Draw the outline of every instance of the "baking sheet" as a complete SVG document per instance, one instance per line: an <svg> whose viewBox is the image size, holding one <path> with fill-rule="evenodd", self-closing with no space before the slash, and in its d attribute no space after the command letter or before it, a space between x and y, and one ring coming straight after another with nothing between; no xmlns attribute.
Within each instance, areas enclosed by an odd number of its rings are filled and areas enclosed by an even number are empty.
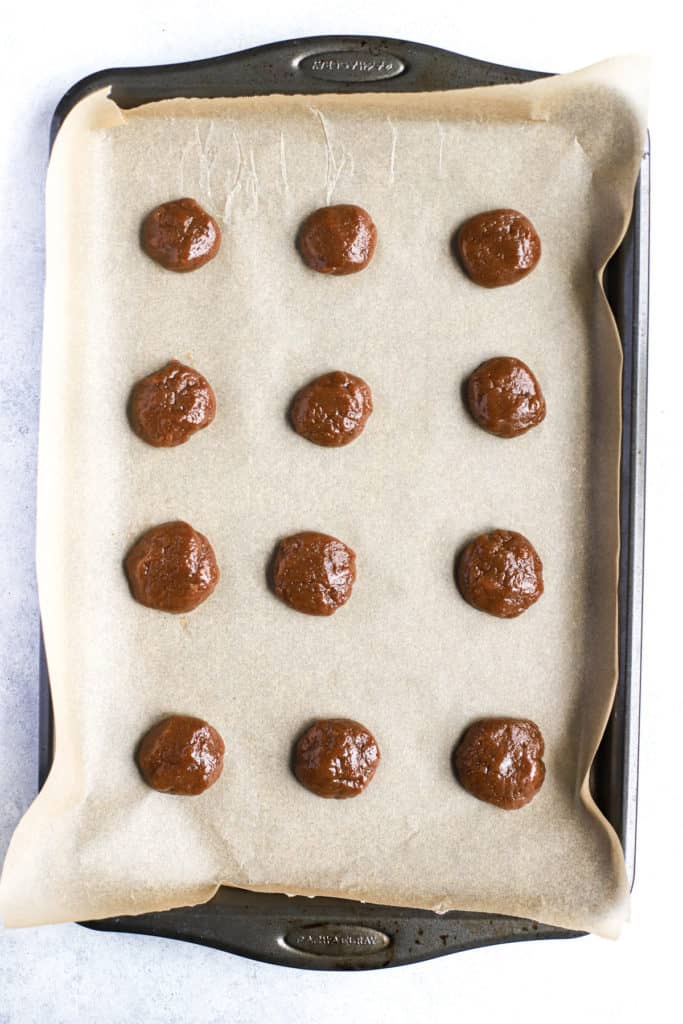
<svg viewBox="0 0 683 1024"><path fill-rule="evenodd" d="M531 84L429 94L282 97L168 101L122 112L101 92L81 102L69 116L54 147L47 190L47 278L39 478L38 567L40 598L55 712L56 756L49 780L14 835L0 885L0 910L8 926L157 910L209 899L220 882L261 890L343 896L390 904L507 913L613 936L627 912L627 889L619 841L591 802L585 779L607 717L615 683L620 348L597 274L619 242L628 218L644 133L645 63L631 58ZM489 714L521 715L538 721L546 740L547 783L532 805L508 814L474 800L455 783L449 762L454 743L471 720ZM172 617L143 608L131 600L120 561L142 530L171 518L185 518L212 540L223 575L214 597L188 616ZM454 553L475 533L501 525L532 538L544 561L546 594L522 619L502 622L480 614L461 601L453 582ZM300 616L274 599L265 584L265 566L278 538L304 528L334 533L357 550L358 579L351 602L328 621ZM223 779L200 799L171 798L146 789L132 758L140 733L169 711L202 715L220 730L228 745ZM354 801L320 801L299 786L288 770L291 742L313 717L347 715L367 723L379 740L384 759L368 791ZM197 366L211 381L219 403L215 424L180 449L151 450L130 432L124 410L131 385L173 356ZM510 205L532 217L545 245L539 269L515 287L489 291L471 284L453 262L449 246L453 230L475 211ZM549 412L543 426L510 443L484 434L470 421L460 401L461 382L483 358L511 353L530 363L544 387ZM339 451L312 447L290 430L285 415L292 394L310 377L336 367L361 375L373 388L375 411L360 441ZM380 230L376 256L367 271L347 278L328 278L306 270L292 246L299 222L315 206L341 200L369 208ZM187 193L220 219L225 234L219 257L194 275L169 275L138 250L139 222L152 205Z"/></svg>

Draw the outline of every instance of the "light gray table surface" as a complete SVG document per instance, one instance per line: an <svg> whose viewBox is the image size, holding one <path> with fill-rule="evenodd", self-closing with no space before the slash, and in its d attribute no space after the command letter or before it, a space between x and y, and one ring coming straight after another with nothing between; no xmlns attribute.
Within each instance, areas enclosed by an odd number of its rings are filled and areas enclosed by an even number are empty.
<svg viewBox="0 0 683 1024"><path fill-rule="evenodd" d="M681 379L680 330L671 338L677 280L664 268L654 284L661 351L655 336L651 363L648 576L639 851L632 920L617 943L592 938L491 948L392 971L347 975L305 973L250 962L213 950L165 940L90 932L75 925L0 932L0 1024L83 1022L284 1022L304 1020L439 1021L476 1013L478 1021L523 1018L518 984L546 1019L639 1021L667 1006L675 984L681 899L677 879L681 861L678 725L682 711L679 659L671 642L677 630L678 542L670 524L683 507L677 427L677 380ZM348 0L343 18L311 1L279 6L256 0L241 9L210 0L194 3L121 0L113 9L82 2L47 5L31 0L5 14L0 31L0 72L5 102L0 125L0 582L0 863L18 819L37 793L38 644L39 624L34 573L34 516L43 271L43 193L49 122L55 104L71 82L100 67L194 59L276 39L335 32L384 34L417 39L502 63L564 70L628 49L668 52L670 34L655 16L645 22L637 4L619 4L619 20L585 0L577 0L563 32L547 34L546 4L529 1L524 19L510 17L511 5L493 0L483 9L454 13L453 5L426 0L421 5ZM671 82L659 81L660 106L653 108L655 171L653 178L663 209L679 187L667 169L681 162L680 142L669 137L662 126L674 113ZM664 216L654 224L659 251L674 257L679 247Z"/></svg>

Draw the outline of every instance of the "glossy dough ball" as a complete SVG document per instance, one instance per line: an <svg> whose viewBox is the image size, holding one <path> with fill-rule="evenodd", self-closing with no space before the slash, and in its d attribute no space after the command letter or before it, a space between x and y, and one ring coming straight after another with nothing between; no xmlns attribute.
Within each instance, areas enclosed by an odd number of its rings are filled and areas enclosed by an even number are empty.
<svg viewBox="0 0 683 1024"><path fill-rule="evenodd" d="M360 378L341 371L334 371L317 378L297 393L289 413L296 433L319 446L336 447L347 445L361 434L373 409L371 393L368 384Z"/></svg>
<svg viewBox="0 0 683 1024"><path fill-rule="evenodd" d="M311 531L306 531L283 539L278 546L273 563L273 582L276 595L293 609L311 615L330 616L350 598L355 578L355 553L341 541L331 536Z"/></svg>
<svg viewBox="0 0 683 1024"><path fill-rule="evenodd" d="M361 724L348 718L317 720L301 737L295 746L294 768L295 774L300 783L316 795L326 798L343 799L358 796L372 780L380 759L380 752L376 741L371 733Z"/></svg>
<svg viewBox="0 0 683 1024"><path fill-rule="evenodd" d="M141 741L137 753L137 761L141 774L149 786L161 792L177 795L199 795L215 783L222 772L225 747L220 734L208 723L200 719L188 716L171 716L160 722L147 732Z"/></svg>
<svg viewBox="0 0 683 1024"><path fill-rule="evenodd" d="M464 270L475 283L490 288L514 284L532 271L540 260L541 252L541 241L531 221L521 213L510 209L498 209L479 214L462 224L457 239L459 256Z"/></svg>
<svg viewBox="0 0 683 1024"><path fill-rule="evenodd" d="M159 525L146 532L131 549L125 559L125 567L133 597L147 607L168 612L179 613L191 611L208 598L216 587L220 575L214 552L207 538L182 520Z"/></svg>
<svg viewBox="0 0 683 1024"><path fill-rule="evenodd" d="M546 413L545 400L538 381L527 365L514 357L498 357L482 363L470 376L467 389L468 406L473 417L485 430L500 437L509 438L519 436L542 422Z"/></svg>
<svg viewBox="0 0 683 1024"><path fill-rule="evenodd" d="M458 586L464 599L475 608L501 618L510 618L518 616L536 602L543 592L542 562L532 543L521 534L505 530L496 530L477 537L467 545L459 557L457 571Z"/></svg>
<svg viewBox="0 0 683 1024"><path fill-rule="evenodd" d="M132 390L129 408L130 421L137 435L149 444L158 447L170 447L183 444L194 434L209 425L215 417L216 403L214 393L207 380L200 373L173 359L162 369L140 380Z"/></svg>
<svg viewBox="0 0 683 1024"><path fill-rule="evenodd" d="M182 198L161 204L149 213L143 222L141 235L142 245L147 254L166 269L176 272L188 272L198 269L215 257L220 248L221 234L217 222L192 198Z"/></svg>
<svg viewBox="0 0 683 1024"><path fill-rule="evenodd" d="M374 253L377 236L375 224L369 214L360 207L348 203L321 208L313 212L303 223L299 231L297 242L300 253L307 266L320 273L336 275L347 275L363 270L370 262Z"/></svg>
<svg viewBox="0 0 683 1024"><path fill-rule="evenodd" d="M464 788L477 798L507 810L518 809L531 801L541 788L545 777L544 752L544 741L538 726L530 720L505 718L488 718L474 723L466 732L455 752L455 766L458 777Z"/></svg>

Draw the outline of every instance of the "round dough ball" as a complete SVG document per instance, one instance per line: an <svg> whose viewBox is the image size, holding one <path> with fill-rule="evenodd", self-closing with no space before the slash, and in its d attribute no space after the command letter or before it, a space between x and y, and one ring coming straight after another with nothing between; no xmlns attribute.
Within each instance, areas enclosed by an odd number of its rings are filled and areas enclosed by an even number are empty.
<svg viewBox="0 0 683 1024"><path fill-rule="evenodd" d="M374 775L380 760L380 753L376 740L367 728L355 721L343 718L317 720L301 737L295 746L294 767L295 775L302 785L320 797L338 799L344 799L357 796L367 787Z"/></svg>
<svg viewBox="0 0 683 1024"><path fill-rule="evenodd" d="M355 205L339 204L318 209L308 216L300 228L297 242L300 253L305 263L312 269L324 274L345 275L363 270L369 263L374 253L377 236L376 226L367 211Z"/></svg>
<svg viewBox="0 0 683 1024"><path fill-rule="evenodd" d="M311 531L305 531L283 539L276 550L273 566L273 582L276 595L293 609L311 615L330 616L350 598L355 578L355 553L341 541L331 536Z"/></svg>
<svg viewBox="0 0 683 1024"><path fill-rule="evenodd" d="M297 393L289 413L296 433L319 446L336 447L347 445L361 434L373 409L371 391L366 382L359 377L340 371L335 371L316 378Z"/></svg>
<svg viewBox="0 0 683 1024"><path fill-rule="evenodd" d="M219 733L207 722L195 717L175 715L164 719L147 732L139 744L137 755L137 761L141 774L149 786L163 793L192 796L201 794L216 782L222 771L225 748L223 740Z"/></svg>
<svg viewBox="0 0 683 1024"><path fill-rule="evenodd" d="M542 422L546 413L545 400L537 379L526 364L514 357L497 357L484 362L470 376L467 389L468 406L473 417L485 430L500 437L507 438L519 436Z"/></svg>
<svg viewBox="0 0 683 1024"><path fill-rule="evenodd" d="M530 720L507 718L487 718L476 722L470 726L455 751L455 769L462 786L475 797L506 810L518 809L531 801L541 788L545 777L544 752L544 741L538 726Z"/></svg>
<svg viewBox="0 0 683 1024"><path fill-rule="evenodd" d="M155 447L173 447L184 443L194 434L209 425L214 419L216 408L214 392L202 374L176 360L172 360L164 367L137 382L132 391L129 408L130 421L136 433L142 440Z"/></svg>
<svg viewBox="0 0 683 1024"><path fill-rule="evenodd" d="M458 561L457 578L460 591L465 600L475 608L501 618L512 618L521 614L537 601L543 592L542 562L531 542L521 534L506 530L494 530L473 539L462 552Z"/></svg>
<svg viewBox="0 0 683 1024"><path fill-rule="evenodd" d="M531 221L521 213L510 209L498 209L479 214L466 221L459 230L457 242L460 260L468 276L477 284L490 288L514 284L532 271L540 260L541 252L541 241Z"/></svg>
<svg viewBox="0 0 683 1024"><path fill-rule="evenodd" d="M180 613L191 611L208 598L216 587L220 575L214 552L207 538L182 520L159 525L147 531L130 550L125 560L125 568L133 597L147 607L167 612Z"/></svg>
<svg viewBox="0 0 683 1024"><path fill-rule="evenodd" d="M221 233L217 223L193 198L182 198L161 204L148 214L142 225L142 245L147 254L166 269L177 272L188 272L198 269L215 257L219 250L221 241Z"/></svg>

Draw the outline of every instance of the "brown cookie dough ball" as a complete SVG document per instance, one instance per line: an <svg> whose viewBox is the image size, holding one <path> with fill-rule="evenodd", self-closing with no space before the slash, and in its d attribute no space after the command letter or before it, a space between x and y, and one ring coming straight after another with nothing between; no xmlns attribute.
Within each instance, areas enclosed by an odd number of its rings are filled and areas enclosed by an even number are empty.
<svg viewBox="0 0 683 1024"><path fill-rule="evenodd" d="M512 209L498 209L479 214L466 221L459 230L457 238L458 251L462 265L469 277L477 284L490 288L513 284L520 280L532 271L539 261L541 254L541 241L532 223L522 214Z"/></svg>
<svg viewBox="0 0 683 1024"><path fill-rule="evenodd" d="M311 531L305 531L283 539L278 546L273 563L273 584L276 595L293 609L311 615L330 616L350 598L355 578L355 553L341 541L331 536Z"/></svg>
<svg viewBox="0 0 683 1024"><path fill-rule="evenodd" d="M475 608L501 618L510 618L518 616L536 602L543 592L542 562L532 543L519 533L505 530L495 530L477 537L467 545L458 559L457 578L459 589L465 600Z"/></svg>
<svg viewBox="0 0 683 1024"><path fill-rule="evenodd" d="M147 531L130 550L125 559L125 568L133 597L147 607L169 612L178 613L191 611L208 598L215 589L220 575L214 552L207 538L182 520L159 525Z"/></svg>
<svg viewBox="0 0 683 1024"><path fill-rule="evenodd" d="M216 782L222 771L225 748L222 736L208 723L196 717L175 715L164 719L147 732L140 743L137 752L137 761L140 772L149 786L163 793L192 796L201 794Z"/></svg>
<svg viewBox="0 0 683 1024"><path fill-rule="evenodd" d="M340 371L334 371L317 378L298 392L293 402L290 412L291 421L297 434L320 446L335 447L347 445L361 434L373 409L370 387L359 377Z"/></svg>
<svg viewBox="0 0 683 1024"><path fill-rule="evenodd" d="M545 777L545 766L543 761L544 741L538 726L530 720L506 718L487 718L474 723L467 731L456 749L454 760L457 775L463 787L475 797L507 810L517 809L530 802L541 788Z"/></svg>
<svg viewBox="0 0 683 1024"><path fill-rule="evenodd" d="M177 272L188 272L198 269L212 259L219 251L221 239L221 233L217 223L193 198L182 198L161 204L149 213L143 222L141 237L143 248L150 257L167 269Z"/></svg>
<svg viewBox="0 0 683 1024"><path fill-rule="evenodd" d="M526 364L514 357L497 357L484 362L470 376L467 388L468 405L473 418L487 431L500 437L507 438L519 436L543 421L546 413L545 400L537 379Z"/></svg>
<svg viewBox="0 0 683 1024"><path fill-rule="evenodd" d="M300 783L316 795L326 798L343 799L357 796L365 789L372 779L380 760L380 752L376 741L371 732L358 722L343 718L317 720L301 737L296 744L294 759L294 772Z"/></svg>
<svg viewBox="0 0 683 1024"><path fill-rule="evenodd" d="M207 380L198 372L174 359L161 369L138 381L132 391L129 406L130 422L137 435L149 444L158 447L170 447L182 444L213 421L215 415L216 403L213 391Z"/></svg>
<svg viewBox="0 0 683 1024"><path fill-rule="evenodd" d="M375 249L377 234L376 226L368 213L360 207L348 204L339 204L318 209L308 216L299 229L297 242L300 253L307 266L321 273L336 275L347 275L364 269L372 258Z"/></svg>

